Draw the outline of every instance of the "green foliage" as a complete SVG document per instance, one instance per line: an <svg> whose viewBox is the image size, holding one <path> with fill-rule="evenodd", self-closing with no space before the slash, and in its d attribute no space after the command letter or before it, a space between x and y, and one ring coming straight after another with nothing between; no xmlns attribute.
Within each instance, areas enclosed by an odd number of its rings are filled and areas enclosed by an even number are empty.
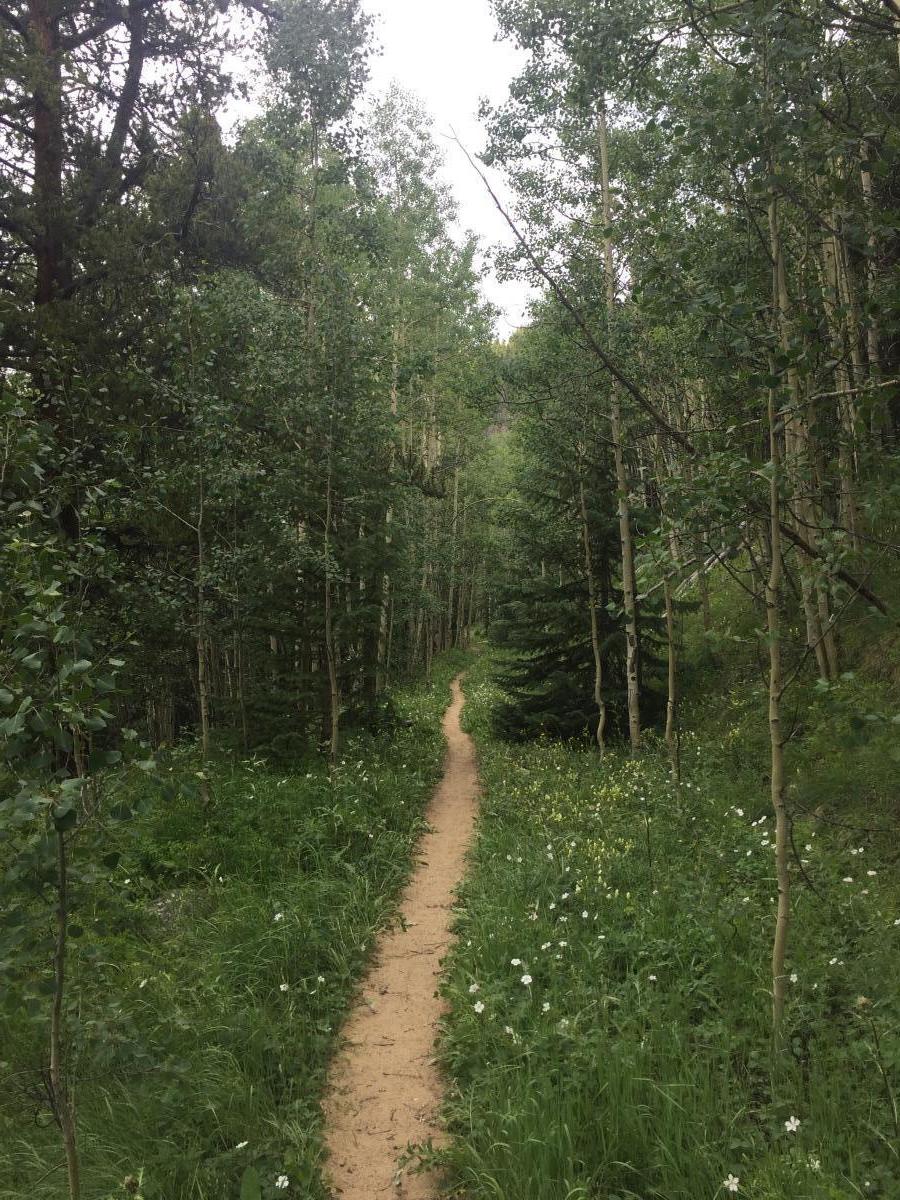
<svg viewBox="0 0 900 1200"><path fill-rule="evenodd" d="M590 595L594 589L598 645L603 667L603 698L607 708L607 736L614 739L627 729L625 693L625 640L621 582L622 570L614 479L606 450L606 423L600 407L590 364L571 342L571 324L559 305L550 301L535 308L533 323L513 339L501 359L510 429L494 446L495 476L502 484L492 503L492 519L505 533L501 556L492 566L494 604L488 635L506 653L502 682L506 698L495 713L498 732L512 738L528 738L544 733L565 738L594 735L597 725ZM656 654L659 633L658 598L650 597L639 608L641 704L649 721L658 716L659 702L653 688L659 665ZM649 528L649 514L635 503L630 514L634 531L643 534ZM590 573L585 548L585 531L590 549Z"/></svg>
<svg viewBox="0 0 900 1200"><path fill-rule="evenodd" d="M106 827L108 857L97 875L74 883L71 972L71 1059L78 1064L78 1108L86 1196L113 1195L126 1175L140 1176L144 1200L174 1200L208 1194L273 1197L275 1178L285 1173L297 1194L322 1197L319 1095L337 1029L354 985L409 870L409 858L444 753L440 721L458 659L438 664L432 686L395 695L398 722L389 738L359 733L331 774L319 760L284 770L257 758L208 765L214 810L198 804L196 753L186 750L159 762L166 794L132 780L124 798L139 814L126 828ZM19 945L0 992L0 1074L0 1197L58 1197L56 1130L40 1104L48 961L39 946ZM21 903L40 920L41 899L35 894ZM23 1004L25 978L36 983L35 999ZM22 1125L25 1109L38 1112L37 1124ZM8 868L11 846L5 844L0 865ZM73 861L91 853L78 844Z"/></svg>
<svg viewBox="0 0 900 1200"><path fill-rule="evenodd" d="M587 590L580 581L561 586L558 579L522 579L507 600L501 602L491 628L491 642L509 652L500 680L505 698L494 714L496 732L514 740L545 735L569 739L591 734L598 718L593 700L594 662L586 616L589 611ZM605 665L608 670L605 693L611 712L610 729L620 726L624 703L624 691L620 629L604 632ZM618 640L615 654L608 641L611 635Z"/></svg>
<svg viewBox="0 0 900 1200"><path fill-rule="evenodd" d="M773 914L771 815L760 784L767 749L755 732L765 695L745 681L712 696L708 672L694 701L682 741L683 785L673 784L663 749L654 743L638 761L611 754L599 769L595 753L548 742L513 749L491 737L492 709L499 698L489 661L469 676L467 720L477 740L485 790L479 843L445 987L452 1009L442 1055L455 1085L448 1108L455 1141L445 1158L465 1194L518 1200L664 1196L679 1200L719 1195L729 1174L740 1178L740 1193L771 1200L894 1195L897 1173L896 1093L900 1080L900 1011L893 982L900 967L900 896L892 863L895 766L885 757L892 733L881 725L870 740L851 747L841 733L841 707L874 708L872 691L849 679L807 707L790 790L797 889L784 1052L770 1050L766 966ZM795 1115L801 1123L793 1133L784 1124Z"/></svg>

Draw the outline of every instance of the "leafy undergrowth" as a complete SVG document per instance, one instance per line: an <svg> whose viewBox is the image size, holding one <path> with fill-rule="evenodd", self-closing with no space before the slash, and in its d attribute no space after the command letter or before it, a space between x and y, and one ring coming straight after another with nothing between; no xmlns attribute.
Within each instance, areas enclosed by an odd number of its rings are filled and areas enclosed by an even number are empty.
<svg viewBox="0 0 900 1200"><path fill-rule="evenodd" d="M444 753L439 719L447 703L449 679L461 663L448 656L436 668L433 685L395 696L400 721L388 734L348 740L343 761L331 776L320 761L293 773L256 760L217 764L212 774L212 806L204 812L194 790L182 791L132 823L120 846L122 860L95 891L96 904L74 914L86 931L73 945L70 994L84 1200L139 1194L147 1200L237 1200L248 1167L257 1172L262 1196L322 1197L319 1095L335 1034L371 947L409 871L410 855ZM67 1192L59 1136L40 1102L49 999L26 1007L12 991L1 999L0 1198L54 1200ZM176 779L197 771L192 754L174 767Z"/></svg>
<svg viewBox="0 0 900 1200"><path fill-rule="evenodd" d="M682 786L671 782L664 752L652 740L639 762L612 752L602 767L593 751L549 743L509 746L492 737L490 717L497 698L488 660L469 675L467 721L478 743L484 790L479 839L445 986L450 1007L442 1054L455 1086L449 1109L455 1141L445 1157L462 1196L503 1200L694 1200L735 1194L761 1200L900 1197L900 1143L897 1108L900 1085L900 900L896 868L896 763L889 754L896 730L876 712L858 728L872 698L853 680L807 696L806 727L791 743L795 902L789 953L790 987L784 1052L771 1051L768 971L774 910L774 866L765 754L764 700L758 689L745 685L696 705L690 720L697 732L684 736Z"/></svg>

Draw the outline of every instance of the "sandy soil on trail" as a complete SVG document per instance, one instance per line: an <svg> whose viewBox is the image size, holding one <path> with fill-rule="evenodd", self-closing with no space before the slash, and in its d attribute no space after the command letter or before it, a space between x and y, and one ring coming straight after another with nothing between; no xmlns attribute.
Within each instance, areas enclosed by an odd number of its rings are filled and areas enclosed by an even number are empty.
<svg viewBox="0 0 900 1200"><path fill-rule="evenodd" d="M401 1171L398 1160L408 1145L431 1139L438 1146L442 1139L439 1116L443 1088L434 1060L435 1028L444 1008L437 994L441 959L450 944L451 909L473 829L479 787L473 745L459 726L463 697L459 678L452 685L453 700L442 722L448 746L443 775L426 814L431 828L419 844L417 866L401 903L400 927L384 934L377 945L374 964L363 981L360 998L344 1026L345 1045L333 1064L328 1095L325 1102L326 1140L331 1155L325 1169L335 1196L343 1200L376 1200L380 1197L397 1197L403 1200L431 1200L437 1193L434 1179Z"/></svg>

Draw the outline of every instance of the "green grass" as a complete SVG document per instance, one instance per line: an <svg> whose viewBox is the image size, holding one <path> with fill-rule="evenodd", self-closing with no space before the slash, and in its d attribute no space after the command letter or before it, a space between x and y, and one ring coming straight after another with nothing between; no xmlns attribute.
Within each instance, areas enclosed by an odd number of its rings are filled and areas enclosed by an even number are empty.
<svg viewBox="0 0 900 1200"><path fill-rule="evenodd" d="M737 1175L740 1195L760 1200L835 1200L861 1196L900 1198L900 1153L896 1109L900 1088L900 893L897 876L895 735L884 690L851 677L825 693L806 683L794 697L804 718L789 746L794 837L794 916L789 952L790 987L784 1052L774 1053L770 1036L769 962L775 897L764 697L753 666L727 676L706 674L708 696L694 698L685 717L683 786L672 783L662 746L651 738L640 761L613 752L601 767L593 750L550 743L510 746L494 739L489 718L497 697L487 658L469 675L467 721L478 743L484 790L479 836L445 988L450 1007L442 1053L453 1087L448 1109L455 1141L445 1157L455 1183L468 1200L690 1200L729 1195L723 1181Z"/></svg>
<svg viewBox="0 0 900 1200"><path fill-rule="evenodd" d="M69 1010L85 1200L124 1197L126 1176L140 1181L143 1200L237 1200L244 1171L254 1165L262 1182L262 1196L324 1197L319 1098L334 1039L379 927L385 924L408 873L411 849L423 826L422 814L444 756L439 720L448 700L448 680L461 663L449 657L437 665L433 684L395 696L402 722L388 735L352 737L333 775L318 761L290 771L256 760L217 763L212 774L213 805L204 812L193 789L181 789L117 834L123 859L88 890L76 891L76 918L87 932L73 944ZM0 1001L0 1197L6 1200L58 1200L67 1194L59 1136L39 1098L49 1002L26 1010L11 989ZM186 781L197 769L188 753L175 760L172 778ZM288 1191L273 1188L282 1173L291 1180ZM46 974L46 962L21 965Z"/></svg>

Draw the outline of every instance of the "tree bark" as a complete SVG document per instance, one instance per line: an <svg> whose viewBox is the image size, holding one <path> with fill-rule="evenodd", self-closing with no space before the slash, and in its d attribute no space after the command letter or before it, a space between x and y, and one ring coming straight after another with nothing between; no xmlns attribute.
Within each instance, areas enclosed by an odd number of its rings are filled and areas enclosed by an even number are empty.
<svg viewBox="0 0 900 1200"><path fill-rule="evenodd" d="M873 311L877 290L877 240L874 224L874 202L872 176L868 161L869 150L868 142L862 144L862 160L860 168L860 176L867 227L866 288L869 310L866 319L866 342L869 383L876 385L882 377L880 352L879 327ZM887 424L884 403L876 391L872 397L870 428L873 437L881 437L885 433Z"/></svg>
<svg viewBox="0 0 900 1200"><path fill-rule="evenodd" d="M785 785L784 744L781 731L781 707L783 679L779 606L783 568L781 533L780 494L782 465L778 441L775 390L770 388L768 410L771 469L770 482L770 569L765 592L769 649L769 711L771 800L775 816L775 850L778 903L772 953L772 998L773 1030L777 1044L781 1038L786 992L785 958L790 920L791 887L788 860L789 831L784 797Z"/></svg>
<svg viewBox="0 0 900 1200"><path fill-rule="evenodd" d="M815 542L818 525L815 518L815 508L808 494L813 485L812 480L803 478L804 471L810 472L810 434L797 365L788 365L787 370L789 405L784 421L785 439L785 470L795 490L797 517L806 530L810 541ZM779 220L777 199L772 195L769 205L770 250L773 266L773 303L776 328L782 353L789 362L792 356L790 300L787 285L785 262ZM801 591L807 630L807 645L815 655L820 677L826 681L832 678L832 668L826 647L827 625L823 628L820 603L816 595L817 586L812 577L812 559L801 560L800 571Z"/></svg>
<svg viewBox="0 0 900 1200"><path fill-rule="evenodd" d="M58 829L55 834L57 854L57 892L56 939L54 961L54 991L51 1015L49 1076L54 1112L60 1127L64 1146L70 1200L80 1200L80 1167L77 1147L75 1119L64 1075L63 1054L63 1010L65 986L68 921L68 876L67 853L64 833Z"/></svg>
<svg viewBox="0 0 900 1200"><path fill-rule="evenodd" d="M640 750L641 722L639 684L639 635L637 619L634 555L629 498L629 488L623 446L623 421L616 379L611 384L610 416L611 438L613 442L622 566L622 586L626 641L626 687L630 744L633 755ZM612 240L609 232L612 221L609 175L608 136L605 97L601 102L598 123L602 216L604 227L603 247L609 341L614 318L615 296L615 279Z"/></svg>
<svg viewBox="0 0 900 1200"><path fill-rule="evenodd" d="M198 697L201 743L201 801L206 806L209 802L209 784L207 775L210 746L210 715L208 665L206 630L205 569L205 538L204 525L205 505L204 474L202 463L199 470L199 499L196 531L197 543L197 624L196 645L198 684Z"/></svg>
<svg viewBox="0 0 900 1200"><path fill-rule="evenodd" d="M58 296L61 286L68 281L69 271L65 253L63 186L64 140L62 110L62 55L59 40L59 20L54 0L30 0L28 18L29 40L34 51L33 84L34 202L39 232L35 244L36 268L35 303L38 308L51 304Z"/></svg>
<svg viewBox="0 0 900 1200"><path fill-rule="evenodd" d="M332 474L329 448L329 461L326 480L326 504L324 549L325 559L324 608L324 634L329 687L330 734L329 745L329 761L332 767L336 764L339 751L340 731L340 696L333 617L333 594L331 572L331 544L330 540L333 514L333 497Z"/></svg>
<svg viewBox="0 0 900 1200"><path fill-rule="evenodd" d="M670 581L667 577L664 582L665 617L667 638L667 697L665 737L672 773L676 780L680 780L680 760L677 724L677 653L675 635L674 606Z"/></svg>
<svg viewBox="0 0 900 1200"><path fill-rule="evenodd" d="M594 662L594 700L597 708L598 718L595 734L600 754L601 761L605 753L605 741L606 707L603 692L603 672L597 594L597 584L594 570L586 496L583 478L579 476L579 493L583 548L589 600L592 651Z"/></svg>

